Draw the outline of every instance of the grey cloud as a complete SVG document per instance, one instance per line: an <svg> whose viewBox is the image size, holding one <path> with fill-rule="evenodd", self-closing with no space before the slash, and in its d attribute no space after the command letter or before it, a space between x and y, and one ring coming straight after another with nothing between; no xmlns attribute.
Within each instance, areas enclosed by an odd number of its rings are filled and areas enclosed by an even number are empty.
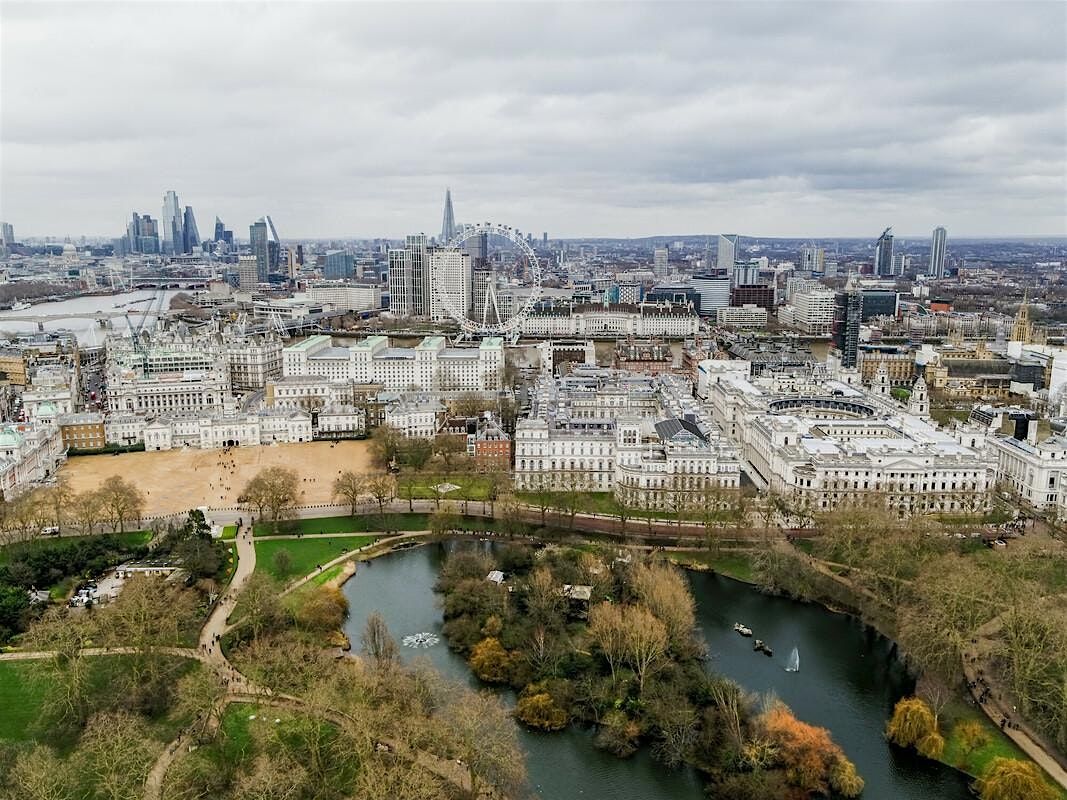
<svg viewBox="0 0 1067 800"><path fill-rule="evenodd" d="M490 218L555 235L625 235L729 229L769 235L870 235L890 223L906 233L946 224L952 233L1064 233L1067 216L1067 44L1062 36L1067 10L1061 3L789 3L348 4L4 4L0 8L0 214L24 234L117 234L130 210L157 211L163 191L172 187L206 219L218 214L237 230L268 210L287 235L391 235L437 227L444 184L452 185L460 219Z"/></svg>

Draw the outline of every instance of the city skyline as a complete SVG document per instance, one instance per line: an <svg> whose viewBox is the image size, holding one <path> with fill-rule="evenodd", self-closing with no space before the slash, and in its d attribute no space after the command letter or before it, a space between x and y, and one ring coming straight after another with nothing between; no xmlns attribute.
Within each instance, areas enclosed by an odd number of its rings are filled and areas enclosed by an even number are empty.
<svg viewBox="0 0 1067 800"><path fill-rule="evenodd" d="M1067 214L1064 7L1060 4L854 4L834 7L792 3L776 7L670 5L667 26L660 7L637 4L618 6L479 6L464 25L451 24L463 7L352 5L270 5L253 15L241 4L208 6L4 4L0 215L25 236L110 235L133 208L155 208L161 190L174 187L196 210L247 224L268 209L292 238L402 237L414 230L437 231L443 186L453 187L458 221L499 220L557 237L638 237L678 231L752 231L767 236L869 236L891 223L902 235L944 225L957 237L1062 235ZM151 26L169 30L166 47L136 33Z"/></svg>

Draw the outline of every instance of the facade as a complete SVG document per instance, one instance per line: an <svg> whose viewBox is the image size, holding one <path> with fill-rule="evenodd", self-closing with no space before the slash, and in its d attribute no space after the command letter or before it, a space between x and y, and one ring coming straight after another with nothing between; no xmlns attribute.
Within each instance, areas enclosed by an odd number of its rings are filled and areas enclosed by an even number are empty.
<svg viewBox="0 0 1067 800"><path fill-rule="evenodd" d="M692 397L690 382L673 375L639 376L607 369L583 367L560 379L542 377L536 385L530 416L517 424L515 438L515 484L517 489L564 488L614 492L619 501L631 507L665 508L682 503L680 493L685 495L687 504L694 507L702 493L719 488L736 488L739 484L739 465L736 452Z"/></svg>
<svg viewBox="0 0 1067 800"><path fill-rule="evenodd" d="M669 251L667 247L654 248L653 269L654 275L658 278L666 277L669 273Z"/></svg>
<svg viewBox="0 0 1067 800"><path fill-rule="evenodd" d="M348 379L334 379L303 375L293 375L279 378L268 382L265 393L265 403L268 408L273 408L294 410L317 411L331 406L348 405L354 403L354 384Z"/></svg>
<svg viewBox="0 0 1067 800"><path fill-rule="evenodd" d="M238 285L241 290L250 291L256 288L260 282L258 260L255 255L241 254L238 258Z"/></svg>
<svg viewBox="0 0 1067 800"><path fill-rule="evenodd" d="M383 424L390 426L407 438L431 438L435 437L446 410L444 406L433 396L428 394L413 394L399 398L385 406L383 417Z"/></svg>
<svg viewBox="0 0 1067 800"><path fill-rule="evenodd" d="M256 279L258 283L268 283L270 268L270 253L268 228L266 220L262 218L249 226L249 236L252 254L255 258L256 270Z"/></svg>
<svg viewBox="0 0 1067 800"><path fill-rule="evenodd" d="M132 413L152 416L164 414L191 414L220 412L232 404L230 373L227 362L218 348L197 341L185 342L176 340L161 344L146 344L135 347L129 340L112 338L108 346L107 385L108 410L113 413Z"/></svg>
<svg viewBox="0 0 1067 800"><path fill-rule="evenodd" d="M176 191L170 190L164 196L160 222L163 232L163 251L170 254L179 254L184 253L184 216Z"/></svg>
<svg viewBox="0 0 1067 800"><path fill-rule="evenodd" d="M430 268L426 234L408 235L404 248L388 250L388 277L390 296L390 310L395 316L408 317L428 316L430 309Z"/></svg>
<svg viewBox="0 0 1067 800"><path fill-rule="evenodd" d="M330 439L362 436L367 430L367 416L364 408L348 404L334 404L327 406L318 412L316 422L316 434L318 438Z"/></svg>
<svg viewBox="0 0 1067 800"><path fill-rule="evenodd" d="M750 380L729 374L707 387L708 407L712 417L736 443L753 480L773 491L785 494L810 511L825 511L844 506L880 503L903 516L919 513L968 513L986 510L995 473L991 461L980 449L968 446L929 424L925 383L917 380L907 409L890 398L888 377L883 373L870 392L840 380L820 378L800 371Z"/></svg>
<svg viewBox="0 0 1067 800"><path fill-rule="evenodd" d="M747 305L755 305L761 307L769 313L775 308L775 287L754 283L737 285L730 292L730 306L740 307Z"/></svg>
<svg viewBox="0 0 1067 800"><path fill-rule="evenodd" d="M653 375L672 372L674 364L673 354L669 343L654 339L639 339L630 338L616 342L613 355L613 366L617 369L633 373Z"/></svg>
<svg viewBox="0 0 1067 800"><path fill-rule="evenodd" d="M402 390L412 388L433 391L499 391L504 363L503 340L498 337L486 337L478 347L462 348L449 347L443 336L429 336L414 348L391 347L386 336L373 336L347 347L333 347L331 338L320 334L284 349L283 356L283 373L286 377L311 376L333 380L380 384L387 389Z"/></svg>
<svg viewBox="0 0 1067 800"><path fill-rule="evenodd" d="M705 316L714 315L718 308L730 306L731 290L731 279L725 275L715 274L693 275L692 283L700 298L699 313Z"/></svg>
<svg viewBox="0 0 1067 800"><path fill-rule="evenodd" d="M876 276L883 277L889 277L894 275L894 246L892 229L890 226L881 234L876 243L874 267L874 272Z"/></svg>
<svg viewBox="0 0 1067 800"><path fill-rule="evenodd" d="M842 367L851 369L857 366L862 317L862 295L857 291L851 290L835 293L835 305L833 329L833 339Z"/></svg>
<svg viewBox="0 0 1067 800"><path fill-rule="evenodd" d="M478 420L476 433L468 436L468 451L472 456L476 467L483 471L497 471L505 473L510 472L512 461L512 445L511 438L503 429L497 420L488 416Z"/></svg>
<svg viewBox="0 0 1067 800"><path fill-rule="evenodd" d="M57 421L64 449L89 450L103 449L107 443L104 420L104 414L97 412L84 412L77 414L69 414L58 416Z"/></svg>
<svg viewBox="0 0 1067 800"><path fill-rule="evenodd" d="M931 253L928 270L928 274L938 279L945 278L945 263L947 244L947 232L944 227L938 226L933 230L932 237Z"/></svg>
<svg viewBox="0 0 1067 800"><path fill-rule="evenodd" d="M717 260L716 265L718 270L723 271L729 276L733 275L736 256L737 244L738 237L735 233L730 235L719 235L717 242Z"/></svg>
<svg viewBox="0 0 1067 800"><path fill-rule="evenodd" d="M752 304L748 304L741 306L733 306L716 309L716 323L721 326L739 328L758 328L767 326L769 316L766 308Z"/></svg>
<svg viewBox="0 0 1067 800"><path fill-rule="evenodd" d="M801 248L800 259L800 267L802 271L823 274L825 273L825 266L826 256L824 248L809 245Z"/></svg>
<svg viewBox="0 0 1067 800"><path fill-rule="evenodd" d="M348 253L344 250L331 250L326 252L323 276L327 279L336 280L352 278L354 269L354 262L352 254Z"/></svg>
<svg viewBox="0 0 1067 800"><path fill-rule="evenodd" d="M380 309L382 305L381 287L376 284L347 281L320 281L309 283L306 288L306 296L313 303L330 305L336 310L351 311L374 310Z"/></svg>
<svg viewBox="0 0 1067 800"><path fill-rule="evenodd" d="M269 333L261 336L243 337L227 337L223 347L230 377L231 389L236 392L258 391L264 388L268 381L281 376L283 342L275 333Z"/></svg>
<svg viewBox="0 0 1067 800"><path fill-rule="evenodd" d="M835 294L830 290L821 288L799 293L793 297L794 316L793 323L803 333L813 336L827 336L831 334L834 326L835 304Z"/></svg>
<svg viewBox="0 0 1067 800"><path fill-rule="evenodd" d="M435 322L452 320L454 313L464 315L471 309L478 313L473 299L471 259L469 253L457 250L443 249L434 249L429 253L431 278L430 301L430 319ZM484 298L480 309L484 311Z"/></svg>
<svg viewBox="0 0 1067 800"><path fill-rule="evenodd" d="M312 441L311 416L303 411L278 411L265 409L253 414L190 415L158 418L146 424L143 433L146 450L160 451L183 447L206 449L242 446L249 446Z"/></svg>
<svg viewBox="0 0 1067 800"><path fill-rule="evenodd" d="M617 304L559 304L533 311L522 323L521 331L524 335L552 337L559 336L566 337L583 336L616 338L622 336L681 338L694 336L699 330L699 318L691 307L665 303L642 303L636 306Z"/></svg>
<svg viewBox="0 0 1067 800"><path fill-rule="evenodd" d="M4 423L0 428L0 498L10 499L39 484L55 474L65 459L65 450L59 428L53 424L25 423L20 424Z"/></svg>

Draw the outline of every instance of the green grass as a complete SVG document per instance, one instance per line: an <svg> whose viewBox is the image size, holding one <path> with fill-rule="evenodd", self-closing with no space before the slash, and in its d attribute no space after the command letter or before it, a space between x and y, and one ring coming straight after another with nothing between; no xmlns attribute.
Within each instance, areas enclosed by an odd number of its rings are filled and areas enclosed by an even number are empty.
<svg viewBox="0 0 1067 800"><path fill-rule="evenodd" d="M50 666L46 660L0 661L0 740L32 741L36 738L35 723L42 715L50 683ZM128 673L133 657L124 655L91 656L89 675L90 697L101 697L113 692L117 676ZM151 721L154 738L160 741L170 741L189 720L164 715ZM166 659L173 667L173 681L201 666L194 660L174 657ZM62 749L73 746L77 739L53 742ZM124 699L120 697L110 697L112 707L121 707Z"/></svg>
<svg viewBox="0 0 1067 800"><path fill-rule="evenodd" d="M222 528L221 538L224 540L232 539L236 539L237 525L227 525Z"/></svg>
<svg viewBox="0 0 1067 800"><path fill-rule="evenodd" d="M313 537L255 542L257 568L266 572L276 579L285 580L304 576L315 570L317 565L326 563L345 553L374 542L377 537L371 536L353 536L349 537ZM281 573L275 563L275 555L281 550L287 550L291 559L291 566L287 573Z"/></svg>
<svg viewBox="0 0 1067 800"><path fill-rule="evenodd" d="M256 523L254 530L254 536L264 536L296 534L311 535L326 533L352 533L375 532L388 528L390 530L427 530L429 515L421 513L407 514L386 514L383 526L383 518L377 513L353 516L339 516L286 520L279 523L277 533L271 523Z"/></svg>
<svg viewBox="0 0 1067 800"><path fill-rule="evenodd" d="M46 684L33 678L41 671L42 663L33 661L0 661L0 710L0 739L12 741L29 741L33 738L30 734L31 725L40 715L46 692Z"/></svg>
<svg viewBox="0 0 1067 800"><path fill-rule="evenodd" d="M343 564L337 564L325 570L312 578L308 583L320 586L337 577L341 574L343 568Z"/></svg>
<svg viewBox="0 0 1067 800"><path fill-rule="evenodd" d="M488 500L491 483L485 476L453 475L449 476L410 474L401 474L398 478L398 498L406 501L410 495L414 499L433 499L439 495L432 487L438 484L452 484L460 488L440 495L442 499L451 499ZM412 482L410 494L406 487L408 481Z"/></svg>
<svg viewBox="0 0 1067 800"><path fill-rule="evenodd" d="M975 777L981 776L995 757L1025 760L1030 760L984 713L960 701L955 701L946 708L943 714L944 723L942 727L945 734L945 746L941 761ZM967 752L956 729L960 723L978 721L987 735L988 741L985 745ZM1067 792L1057 786L1049 778L1049 783L1055 788L1060 798L1067 800Z"/></svg>
<svg viewBox="0 0 1067 800"><path fill-rule="evenodd" d="M754 575L751 554L747 552L734 551L722 552L717 554L706 551L666 551L665 555L674 562L684 566L694 565L707 567L718 573L749 583L754 582Z"/></svg>

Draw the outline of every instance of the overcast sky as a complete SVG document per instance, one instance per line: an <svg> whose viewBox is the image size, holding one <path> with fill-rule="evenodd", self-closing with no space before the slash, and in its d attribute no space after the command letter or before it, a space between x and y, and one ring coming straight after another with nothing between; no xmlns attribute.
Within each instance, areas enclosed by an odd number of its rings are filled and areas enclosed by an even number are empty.
<svg viewBox="0 0 1067 800"><path fill-rule="evenodd" d="M159 216L164 191L173 188L196 212L201 235L209 237L216 214L243 239L250 221L269 212L282 237L389 236L440 231L444 188L451 185L458 221L492 220L556 237L735 232L756 236L876 236L888 224L900 235L925 234L941 223L954 235L1067 234L1067 5L1061 2L780 4L407 4L4 3L0 7L0 214L19 235L121 235L131 210Z"/></svg>

